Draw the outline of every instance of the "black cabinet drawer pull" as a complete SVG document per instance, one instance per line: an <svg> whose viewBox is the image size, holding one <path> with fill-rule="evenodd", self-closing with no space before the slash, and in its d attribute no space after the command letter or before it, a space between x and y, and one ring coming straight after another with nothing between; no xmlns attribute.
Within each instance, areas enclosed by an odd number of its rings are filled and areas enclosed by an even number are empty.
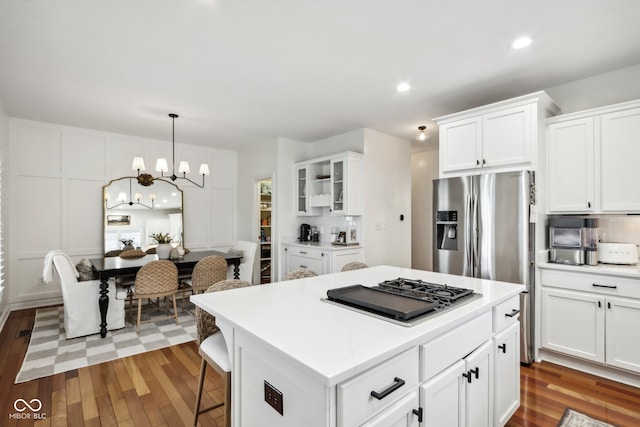
<svg viewBox="0 0 640 427"><path fill-rule="evenodd" d="M513 309L511 313L505 313L505 316L508 317L513 317L520 313L520 310L514 309Z"/></svg>
<svg viewBox="0 0 640 427"><path fill-rule="evenodd" d="M300 265L300 268L306 269L308 267L305 265Z"/></svg>
<svg viewBox="0 0 640 427"><path fill-rule="evenodd" d="M381 392L373 391L371 391L370 395L375 398L379 400L381 400L386 397L390 394L397 390L405 384L405 381L397 377L394 377L394 384L393 384L389 387Z"/></svg>
<svg viewBox="0 0 640 427"><path fill-rule="evenodd" d="M303 254L305 254L306 256L307 252L305 251L301 251L298 253Z"/></svg>
<svg viewBox="0 0 640 427"><path fill-rule="evenodd" d="M606 285L594 283L592 285L593 287L604 288L613 289L617 289L617 285Z"/></svg>
<svg viewBox="0 0 640 427"><path fill-rule="evenodd" d="M502 350L503 353L506 353L506 343L504 344L502 344L498 346L498 349Z"/></svg>

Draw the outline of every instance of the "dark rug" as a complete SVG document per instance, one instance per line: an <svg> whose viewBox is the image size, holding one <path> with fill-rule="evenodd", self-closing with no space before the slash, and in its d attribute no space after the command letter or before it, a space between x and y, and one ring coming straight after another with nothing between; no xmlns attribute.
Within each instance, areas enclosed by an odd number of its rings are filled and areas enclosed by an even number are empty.
<svg viewBox="0 0 640 427"><path fill-rule="evenodd" d="M614 425L607 423L601 421L588 416L573 409L567 408L564 413L563 416L558 425L558 427L615 427Z"/></svg>

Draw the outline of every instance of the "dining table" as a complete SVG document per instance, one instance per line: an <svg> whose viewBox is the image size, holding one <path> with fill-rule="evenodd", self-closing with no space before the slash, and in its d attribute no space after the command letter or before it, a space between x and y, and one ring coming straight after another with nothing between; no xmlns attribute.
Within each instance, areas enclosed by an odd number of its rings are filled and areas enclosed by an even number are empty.
<svg viewBox="0 0 640 427"><path fill-rule="evenodd" d="M118 256L90 259L94 273L100 281L100 288L98 301L101 321L100 326L100 336L105 339L107 332L107 312L109 303L108 290L108 283L109 279L121 276L135 275L142 266L152 261L159 259L157 254L148 254L139 258L122 258ZM233 265L234 269L234 278L239 279L239 268L242 258L242 254L234 252L222 252L214 250L207 250L205 251L191 251L182 257L169 260L175 263L180 274L190 273L198 262L202 259L208 256L220 256L226 259L228 265Z"/></svg>

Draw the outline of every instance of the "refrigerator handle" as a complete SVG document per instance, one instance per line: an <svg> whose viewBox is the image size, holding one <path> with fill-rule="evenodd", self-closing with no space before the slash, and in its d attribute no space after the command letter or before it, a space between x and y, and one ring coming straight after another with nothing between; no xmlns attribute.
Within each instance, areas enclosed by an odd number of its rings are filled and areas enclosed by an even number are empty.
<svg viewBox="0 0 640 427"><path fill-rule="evenodd" d="M472 222L471 226L472 230L471 237L472 252L473 268L473 277L480 277L478 269L479 264L478 231L478 212L477 195L473 193L472 198Z"/></svg>
<svg viewBox="0 0 640 427"><path fill-rule="evenodd" d="M469 272L464 275L469 275L473 276L473 267L474 269L473 260L472 225L472 221L473 203L471 194L465 197L467 198L465 206L465 230L464 234L466 239L465 258L465 270Z"/></svg>

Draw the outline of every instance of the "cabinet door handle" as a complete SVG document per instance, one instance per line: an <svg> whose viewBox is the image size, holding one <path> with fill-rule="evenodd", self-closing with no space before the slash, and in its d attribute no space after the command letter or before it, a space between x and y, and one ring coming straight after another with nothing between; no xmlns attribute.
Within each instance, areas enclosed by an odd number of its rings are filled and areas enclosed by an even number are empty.
<svg viewBox="0 0 640 427"><path fill-rule="evenodd" d="M513 317L520 313L520 310L518 309L512 309L512 312L510 313L505 313L505 316L508 317Z"/></svg>
<svg viewBox="0 0 640 427"><path fill-rule="evenodd" d="M591 208L591 203L589 202L587 202L587 207L590 208Z"/></svg>
<svg viewBox="0 0 640 427"><path fill-rule="evenodd" d="M503 353L506 353L506 343L500 345L499 344L498 349L502 350Z"/></svg>
<svg viewBox="0 0 640 427"><path fill-rule="evenodd" d="M401 379L398 377L394 377L394 382L391 386L384 390L380 392L375 391L371 391L370 395L375 398L379 400L381 400L386 397L390 394L397 390L405 384L405 381Z"/></svg>
<svg viewBox="0 0 640 427"><path fill-rule="evenodd" d="M607 302L607 308L610 309L611 309L611 303L609 302Z"/></svg>
<svg viewBox="0 0 640 427"><path fill-rule="evenodd" d="M486 160L484 158L482 161L482 165L485 165L486 164Z"/></svg>
<svg viewBox="0 0 640 427"><path fill-rule="evenodd" d="M470 373L474 374L476 379L479 379L479 367L474 368L476 369L472 369L471 368Z"/></svg>
<svg viewBox="0 0 640 427"><path fill-rule="evenodd" d="M305 254L306 256L307 252L305 251L301 251L298 253L303 254Z"/></svg>
<svg viewBox="0 0 640 427"><path fill-rule="evenodd" d="M478 160L476 160L476 165L479 166L480 165L480 161Z"/></svg>
<svg viewBox="0 0 640 427"><path fill-rule="evenodd" d="M592 285L593 287L604 288L613 289L617 289L617 285L608 285L593 283Z"/></svg>
<svg viewBox="0 0 640 427"><path fill-rule="evenodd" d="M602 306L601 301L598 301L598 308L601 308Z"/></svg>
<svg viewBox="0 0 640 427"><path fill-rule="evenodd" d="M300 265L300 268L302 268L306 269L308 267L305 265Z"/></svg>
<svg viewBox="0 0 640 427"><path fill-rule="evenodd" d="M418 417L418 422L421 423L422 423L423 417L423 409L424 408L420 407L417 409L413 409L412 412L414 414Z"/></svg>

